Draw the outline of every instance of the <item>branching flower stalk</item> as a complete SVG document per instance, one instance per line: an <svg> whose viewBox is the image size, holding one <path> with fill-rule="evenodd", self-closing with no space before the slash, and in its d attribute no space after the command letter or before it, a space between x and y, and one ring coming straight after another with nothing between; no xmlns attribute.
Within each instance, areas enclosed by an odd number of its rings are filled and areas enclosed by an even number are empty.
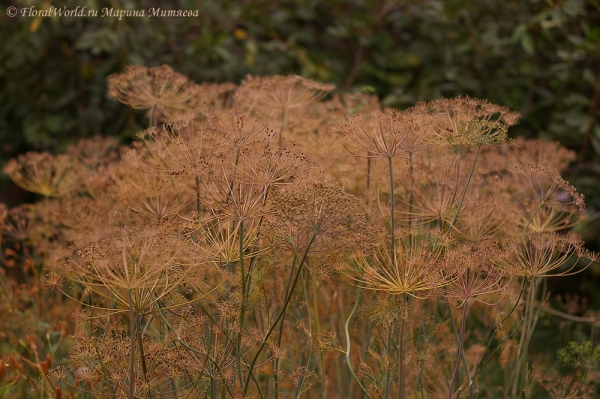
<svg viewBox="0 0 600 399"><path fill-rule="evenodd" d="M290 301L301 272L310 248L317 235L316 233L313 233L308 243L305 251L300 260L298 270L294 278L291 288L277 317L265 335L256 353L249 366L248 374L244 387L243 394L246 395L248 388L250 379L253 374L254 367L258 358L268 339L285 313Z"/></svg>

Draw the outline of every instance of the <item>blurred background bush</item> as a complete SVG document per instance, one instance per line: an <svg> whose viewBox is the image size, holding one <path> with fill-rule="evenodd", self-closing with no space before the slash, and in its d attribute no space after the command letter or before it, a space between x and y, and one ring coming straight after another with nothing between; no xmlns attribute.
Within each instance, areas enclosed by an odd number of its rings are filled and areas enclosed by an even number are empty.
<svg viewBox="0 0 600 399"><path fill-rule="evenodd" d="M9 159L29 150L60 152L76 140L98 134L116 136L125 143L146 124L144 117L107 98L106 77L132 63L152 66L167 64L197 82L238 82L247 75L296 74L337 85L339 90L373 90L386 106L406 108L421 100L468 95L512 108L524 115L520 124L510 134L558 141L577 152L577 162L571 166L566 177L585 195L590 217L580 231L592 249L600 248L600 212L600 106L600 0L398 0L216 0L142 1L124 0L13 0L0 11L0 168ZM38 10L84 7L99 11L99 17L9 17L4 10L9 5ZM15 204L28 198L2 176L0 201ZM198 18L147 17L150 8L200 11ZM102 17L104 8L146 10L146 17ZM585 279L581 289L591 293L593 279Z"/></svg>

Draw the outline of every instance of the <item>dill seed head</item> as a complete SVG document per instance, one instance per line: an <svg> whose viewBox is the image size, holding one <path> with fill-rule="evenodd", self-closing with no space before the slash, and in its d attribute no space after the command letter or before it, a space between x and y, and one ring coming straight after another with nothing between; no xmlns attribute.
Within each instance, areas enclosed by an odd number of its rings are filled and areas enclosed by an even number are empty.
<svg viewBox="0 0 600 399"><path fill-rule="evenodd" d="M175 72L167 64L157 68L152 68L136 65L129 65L123 73L110 75L108 79L108 96L135 109L148 110L155 108L167 117L175 111L189 110L193 108L194 98L197 92L188 78Z"/></svg>
<svg viewBox="0 0 600 399"><path fill-rule="evenodd" d="M46 152L42 153L31 152L21 155L16 159L11 159L5 166L3 170L11 179L16 184L24 190L36 193L48 198L53 197L60 197L65 195L69 181L69 175L71 164L70 160L66 155L53 156Z"/></svg>
<svg viewBox="0 0 600 399"><path fill-rule="evenodd" d="M261 105L274 109L291 109L308 105L318 101L325 97L328 93L335 89L335 86L318 82L298 76L283 76L279 75L264 77L255 77L249 75L242 83L237 92L236 97L244 97L256 101Z"/></svg>

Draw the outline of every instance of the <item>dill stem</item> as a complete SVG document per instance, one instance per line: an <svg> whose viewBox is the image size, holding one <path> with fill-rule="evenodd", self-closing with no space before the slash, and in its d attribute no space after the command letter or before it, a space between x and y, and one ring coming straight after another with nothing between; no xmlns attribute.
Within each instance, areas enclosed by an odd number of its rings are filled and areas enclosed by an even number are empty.
<svg viewBox="0 0 600 399"><path fill-rule="evenodd" d="M404 308L407 306L406 295L401 293L401 319L399 329L399 339L398 346L399 344L398 357L398 381L399 385L398 398L401 399L405 399L406 390L405 389L405 376L404 361L405 357L404 344L404 336L406 324L406 320L408 317L408 311Z"/></svg>
<svg viewBox="0 0 600 399"><path fill-rule="evenodd" d="M363 385L358 378L353 369L350 357L351 349L351 342L349 332L349 324L351 319L358 308L359 300L361 292L361 288L359 288L357 292L355 303L353 308L345 323L344 328L345 335L346 339L346 352L345 350L346 363L349 370L354 379L368 398L372 397L371 396Z"/></svg>
<svg viewBox="0 0 600 399"><path fill-rule="evenodd" d="M477 149L474 161L473 162L471 170L464 188L462 196L459 205L446 233L449 234L452 230L452 228L456 221L459 215L463 205L464 200L466 196L467 190L473 175L480 151L482 143L479 143Z"/></svg>
<svg viewBox="0 0 600 399"><path fill-rule="evenodd" d="M391 254L392 264L395 269L396 264L395 243L395 234L394 205L394 189L393 166L392 157L388 157L388 165L390 184L390 226L391 248Z"/></svg>
<svg viewBox="0 0 600 399"><path fill-rule="evenodd" d="M512 389L512 396L515 398L519 384L524 385L525 381L520 380L525 379L526 363L530 341L533 334L534 322L533 314L534 316L535 297L537 293L537 286L539 282L537 278L532 277L530 283L530 287L529 300L525 324L524 324L521 336L521 341L519 345L519 349L517 355L517 366L515 369L516 376L514 377Z"/></svg>
<svg viewBox="0 0 600 399"><path fill-rule="evenodd" d="M310 303L307 290L307 285L306 281L304 277L304 273L301 273L302 286L307 312L308 317L309 339L309 350L308 357L306 363L306 369L309 370L310 363L312 356L313 337L312 328L312 319L311 312ZM298 399L302 392L304 381L304 376L302 376L296 392L295 399Z"/></svg>
<svg viewBox="0 0 600 399"><path fill-rule="evenodd" d="M277 324L283 316L291 299L294 290L297 283L299 279L300 273L302 270L302 266L304 263L308 254L310 248L315 239L317 234L313 233L309 241L305 251L299 263L298 271L295 276L293 283L285 301L281 311L278 316L274 321L272 325L263 339L256 353L249 366L248 375L246 379L246 383L244 386L243 395L246 395L249 384L249 381L253 374L253 369L260 354L262 350L266 344L268 339L274 330ZM294 249L295 255L297 255L295 247Z"/></svg>
<svg viewBox="0 0 600 399"><path fill-rule="evenodd" d="M464 337L466 328L467 306L467 299L463 304L461 325L461 329L459 335L459 345L453 375L450 384L448 394L448 399L452 399L453 393L453 389L457 379L461 358L463 353Z"/></svg>
<svg viewBox="0 0 600 399"><path fill-rule="evenodd" d="M315 309L315 329L318 334L321 330L318 301L318 289L317 280L313 274L312 282L313 288L312 292L313 300L313 305ZM323 351L319 351L320 358L319 367L319 372L321 381L325 382L325 363L324 358ZM326 399L326 390L322 388L322 395L323 399Z"/></svg>
<svg viewBox="0 0 600 399"><path fill-rule="evenodd" d="M148 383L147 367L145 357L143 346L142 337L142 332L141 327L142 325L143 315L140 315L139 320L137 320L137 325L136 332L140 354L142 369L146 383ZM148 394L149 399L153 399L150 390Z"/></svg>
<svg viewBox="0 0 600 399"><path fill-rule="evenodd" d="M239 247L240 265L242 292L240 311L240 330L238 334L237 345L237 360L238 376L240 383L241 388L244 389L244 384L241 360L242 356L242 352L241 343L244 326L245 308L246 290L246 286L244 266L244 254L243 250L244 240L244 224L242 219L239 225L240 232Z"/></svg>
<svg viewBox="0 0 600 399"><path fill-rule="evenodd" d="M135 311L133 307L133 302L131 290L130 288L128 291L129 312L130 320L130 350L129 373L129 399L133 399L135 392L135 339L136 335L135 333L136 323L137 317L136 319Z"/></svg>
<svg viewBox="0 0 600 399"><path fill-rule="evenodd" d="M280 358L274 360L275 365L274 382L275 398L278 398L279 388L279 376ZM295 253L292 261L292 265L288 279L284 296L284 298L287 298L292 279L294 271L295 264L297 257ZM278 345L281 346L281 342L283 333L283 329L285 318L285 313L282 318L279 326Z"/></svg>

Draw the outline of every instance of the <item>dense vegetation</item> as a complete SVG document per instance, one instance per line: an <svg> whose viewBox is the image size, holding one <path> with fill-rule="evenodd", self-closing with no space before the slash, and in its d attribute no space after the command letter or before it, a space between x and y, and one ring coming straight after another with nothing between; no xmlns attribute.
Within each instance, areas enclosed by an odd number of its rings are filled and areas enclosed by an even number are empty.
<svg viewBox="0 0 600 399"><path fill-rule="evenodd" d="M258 396L314 394L433 397L451 392L486 396L552 391L554 382L582 396L592 392L597 361L596 312L600 298L592 293L596 266L586 268L583 282L568 276L595 258L584 250L574 227L592 249L598 246L599 177L600 7L595 1L531 2L379 2L347 1L149 2L86 2L87 7L199 9L200 18L37 18L1 16L0 160L13 181L36 196L23 197L6 178L1 201L11 201L13 208L1 208L3 315L0 373L5 395L75 393L81 389L129 396L202 392L210 396L253 392ZM127 281L104 263L126 250L135 264L148 249L161 266L146 272L150 277ZM174 93L166 103L144 98L132 82L147 84L151 75ZM417 273L412 285L394 278L396 272L415 265L399 261L404 256L422 265L436 265L431 276ZM482 278L485 307L463 297L478 294L452 287L463 279ZM297 104L274 101L277 86L305 90ZM103 364L99 350L117 347L125 357L115 364ZM170 356L188 360L177 369L150 360ZM245 78L249 73L256 76L299 75L336 86L295 78ZM128 64L169 65L192 81L167 68L126 68ZM548 257L549 265L531 266L536 250ZM465 94L491 101L436 100ZM394 127L376 138L376 120ZM212 265L213 274L196 275L199 265ZM17 6L50 7L46 2L24 1ZM545 363L555 365L536 374L530 367ZM288 284L273 273L285 267ZM542 140L509 142L507 136ZM189 142L200 131L208 141ZM323 309L318 297L337 303ZM452 116L447 122L431 118L434 114ZM181 316L202 326L183 326ZM67 308L77 313L76 321L64 315ZM74 6L67 1L51 3L53 7ZM409 125L413 140L401 139ZM338 208L332 220L318 219ZM260 163L275 158L273 170ZM501 215L512 215L512 220L498 222ZM17 206L24 198L36 205ZM148 367L158 378L150 383ZM382 111L387 106L407 111ZM548 140L557 140L574 153Z"/></svg>

